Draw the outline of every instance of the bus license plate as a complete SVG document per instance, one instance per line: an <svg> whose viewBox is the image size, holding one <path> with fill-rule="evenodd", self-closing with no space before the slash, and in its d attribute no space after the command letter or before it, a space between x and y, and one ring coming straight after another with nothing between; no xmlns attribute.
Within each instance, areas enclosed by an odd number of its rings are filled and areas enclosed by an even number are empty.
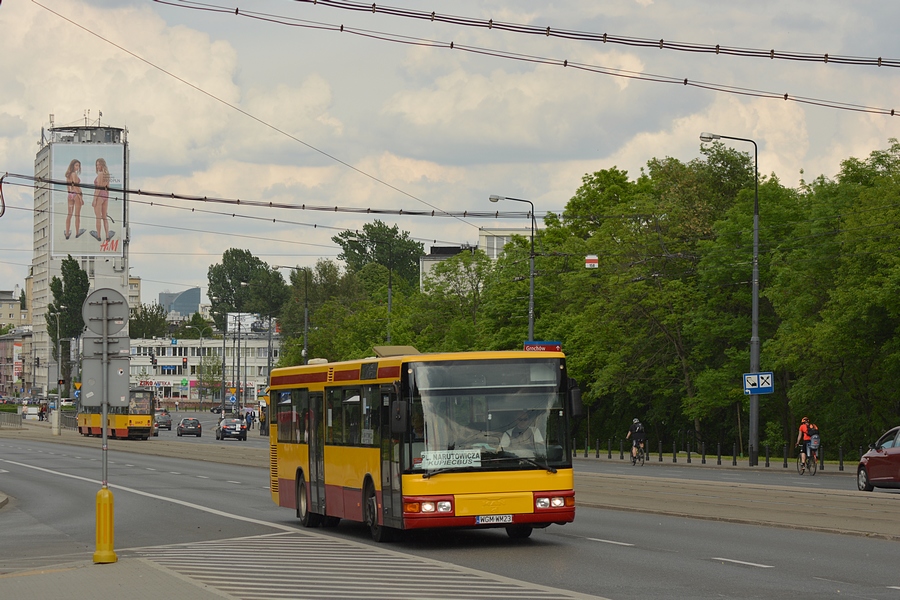
<svg viewBox="0 0 900 600"><path fill-rule="evenodd" d="M514 521L511 514L507 514L505 515L488 515L480 516L476 517L476 524L510 524Z"/></svg>

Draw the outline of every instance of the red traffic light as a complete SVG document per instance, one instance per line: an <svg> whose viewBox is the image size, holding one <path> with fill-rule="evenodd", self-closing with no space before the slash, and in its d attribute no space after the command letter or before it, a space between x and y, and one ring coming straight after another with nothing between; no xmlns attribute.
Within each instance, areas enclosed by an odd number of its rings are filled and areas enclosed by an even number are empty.
<svg viewBox="0 0 900 600"><path fill-rule="evenodd" d="M187 367L188 361L187 357L183 357L182 361L183 367Z"/></svg>

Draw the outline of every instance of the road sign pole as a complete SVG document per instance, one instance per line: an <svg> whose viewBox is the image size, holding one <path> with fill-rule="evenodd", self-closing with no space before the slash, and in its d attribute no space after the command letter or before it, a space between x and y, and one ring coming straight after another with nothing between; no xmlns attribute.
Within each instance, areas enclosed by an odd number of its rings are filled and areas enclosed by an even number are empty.
<svg viewBox="0 0 900 600"><path fill-rule="evenodd" d="M109 301L107 297L102 297L102 365L101 369L103 381L101 399L102 443L102 486L96 497L96 548L93 558L94 563L113 563L117 561L117 556L114 550L114 498L108 487L108 426L109 350Z"/></svg>

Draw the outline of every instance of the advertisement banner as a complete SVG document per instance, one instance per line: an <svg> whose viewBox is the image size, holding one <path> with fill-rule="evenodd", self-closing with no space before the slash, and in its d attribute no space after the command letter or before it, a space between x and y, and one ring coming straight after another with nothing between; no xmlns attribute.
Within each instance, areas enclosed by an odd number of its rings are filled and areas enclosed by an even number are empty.
<svg viewBox="0 0 900 600"><path fill-rule="evenodd" d="M56 185L51 189L50 254L57 256L70 254L76 256L124 255L124 245L122 241L125 234L125 202L123 190L125 183L125 144L81 143L53 143L50 148L50 178L56 181L65 181L66 185ZM80 186L97 186L98 189Z"/></svg>

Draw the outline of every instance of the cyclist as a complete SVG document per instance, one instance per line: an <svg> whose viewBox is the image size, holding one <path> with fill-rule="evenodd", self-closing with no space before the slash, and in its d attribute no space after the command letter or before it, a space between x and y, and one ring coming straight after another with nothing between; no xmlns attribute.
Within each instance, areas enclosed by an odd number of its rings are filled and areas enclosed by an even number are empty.
<svg viewBox="0 0 900 600"><path fill-rule="evenodd" d="M626 439L632 439L632 447L631 452L633 460L637 455L637 448L639 447L643 449L645 441L645 433L643 425L638 418L634 418L628 433L626 435Z"/></svg>
<svg viewBox="0 0 900 600"><path fill-rule="evenodd" d="M805 468L805 467L809 449L809 443L811 438L810 431L811 427L809 418L805 416L801 419L801 424L799 428L796 444L800 449L801 474Z"/></svg>

